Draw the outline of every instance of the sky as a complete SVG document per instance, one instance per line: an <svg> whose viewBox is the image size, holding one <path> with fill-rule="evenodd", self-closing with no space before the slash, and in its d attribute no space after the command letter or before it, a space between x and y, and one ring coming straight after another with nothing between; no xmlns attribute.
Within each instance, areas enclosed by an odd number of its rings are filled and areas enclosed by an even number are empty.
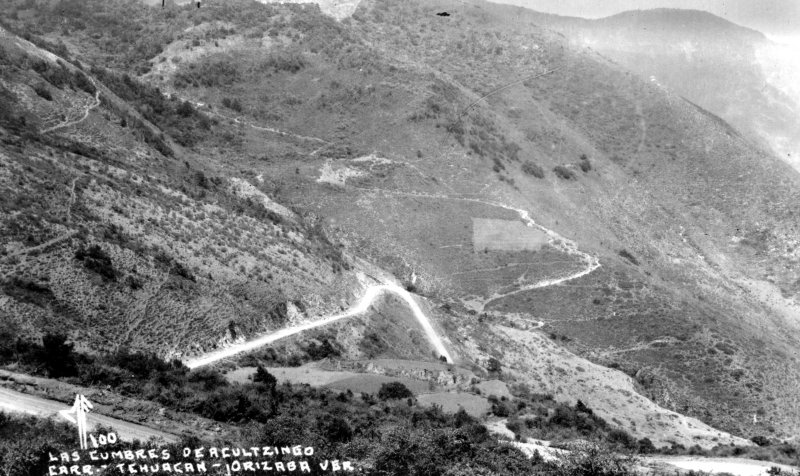
<svg viewBox="0 0 800 476"><path fill-rule="evenodd" d="M562 15L589 18L598 18L612 15L627 10L662 8L676 8L705 10L743 26L753 28L773 37L800 36L800 0L491 0L496 2L523 6L534 10Z"/></svg>

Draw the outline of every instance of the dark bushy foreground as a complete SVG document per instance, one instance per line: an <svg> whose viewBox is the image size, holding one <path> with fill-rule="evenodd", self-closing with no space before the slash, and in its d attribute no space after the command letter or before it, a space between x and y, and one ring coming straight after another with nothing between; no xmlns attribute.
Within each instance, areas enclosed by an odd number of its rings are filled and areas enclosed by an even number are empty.
<svg viewBox="0 0 800 476"><path fill-rule="evenodd" d="M44 352L43 345L23 341L6 331L0 340L0 358L3 364L16 363L21 369L31 373L47 374L87 386L111 387L119 393L157 402L171 409L194 413L243 428L242 435L227 435L243 445L293 445L299 443L316 448L320 458L350 460L362 468L361 474L410 475L532 474L550 467L538 458L528 458L518 450L499 440L475 419L462 411L455 414L445 414L439 407L423 408L416 403L401 384L383 386L379 400L369 395L357 397L351 393L280 383L263 368L258 369L252 384L231 384L215 369L190 371L178 361L166 362L154 356L123 351L98 357L77 354L62 336L47 336L51 353ZM41 457L48 450L63 448L65 439L51 439L26 459L26 469L6 474L38 474ZM7 454L12 450L15 438L7 434L0 442ZM20 420L19 424L32 430L37 423L31 420ZM52 359L67 363L54 369ZM3 459L0 464L12 464Z"/></svg>
<svg viewBox="0 0 800 476"><path fill-rule="evenodd" d="M508 411L509 426L517 433L569 437L586 442L555 463L546 463L536 456L530 458L489 432L480 422L462 411L447 415L439 407L421 408L402 384L385 384L377 398L371 395L354 396L351 392L339 392L302 385L280 384L265 368L258 368L251 384L231 384L215 369L189 370L178 361L166 362L152 355L124 351L95 357L76 353L63 336L47 335L41 344L20 339L11 329L0 329L0 364L13 364L26 372L61 378L86 386L111 387L115 392L160 403L170 409L197 414L241 428L237 433L225 435L226 445L314 446L320 459L352 460L360 470L355 474L386 475L518 475L522 474L631 475L637 459L630 455L655 451L648 439L636 440L623 431L610 428L581 401L574 406L554 402L551 397L522 393L514 401L492 398L494 412ZM0 431L0 474L40 475L45 453L74 447L74 436L56 423L2 416ZM33 445L19 446L20 435L37 433ZM539 416L522 420L517 415L525 409ZM770 449L780 452L784 447L777 444ZM195 442L190 444L209 446L210 442ZM740 451L736 455L756 456Z"/></svg>

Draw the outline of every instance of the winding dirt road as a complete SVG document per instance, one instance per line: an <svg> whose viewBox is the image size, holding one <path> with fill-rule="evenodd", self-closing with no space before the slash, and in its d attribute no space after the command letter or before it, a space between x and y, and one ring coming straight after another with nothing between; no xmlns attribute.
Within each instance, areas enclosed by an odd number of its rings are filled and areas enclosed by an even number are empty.
<svg viewBox="0 0 800 476"><path fill-rule="evenodd" d="M481 303L483 309L490 302L530 290L561 284L590 274L601 266L598 258L580 250L575 242L558 234L554 231L539 224L534 221L527 210L511 206L503 203L465 197L456 197L444 195L427 194L380 189L353 187L361 190L417 198L471 202L504 209L515 212L526 226L539 229L548 236L548 244L568 255L578 256L584 264L584 268L579 271L525 285L513 291L501 294L495 293Z"/></svg>
<svg viewBox="0 0 800 476"><path fill-rule="evenodd" d="M270 343L305 331L351 317L365 313L380 295L385 293L394 294L404 300L423 329L439 355L444 357L452 364L453 359L439 336L434 329L430 321L418 304L413 295L397 284L381 284L368 287L365 293L353 307L343 313L330 316L298 326L288 327L273 333L262 336L253 340L233 345L185 362L186 366L192 369L208 365L244 352L251 351Z"/></svg>
<svg viewBox="0 0 800 476"><path fill-rule="evenodd" d="M392 293L404 300L425 332L429 340L434 346L438 354L446 358L448 363L454 361L427 317L411 294L399 285L385 283L368 287L360 300L346 312L330 316L297 326L288 327L252 340L234 345L185 361L185 365L192 369L212 364L244 352L248 352L281 339L340 320L355 316L366 312L376 299L383 293ZM493 295L482 303L482 307L495 300L530 290L560 284L589 274L601 266L597 258L579 250L576 243L537 223L531 218L528 211L497 202L489 202L477 199L399 192L371 189L363 189L375 192L391 193L421 198L456 200L473 202L497 207L516 212L526 226L538 228L547 234L550 244L567 254L579 256L585 264L584 269L563 276L540 281L523 286L516 290L506 293Z"/></svg>

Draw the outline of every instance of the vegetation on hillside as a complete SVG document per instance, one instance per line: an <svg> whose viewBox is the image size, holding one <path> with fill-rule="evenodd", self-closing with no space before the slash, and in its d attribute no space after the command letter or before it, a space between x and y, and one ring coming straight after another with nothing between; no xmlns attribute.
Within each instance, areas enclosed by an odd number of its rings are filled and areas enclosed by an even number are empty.
<svg viewBox="0 0 800 476"><path fill-rule="evenodd" d="M14 173L21 177L0 200L9 221L1 231L12 252L62 236L69 221L80 234L33 264L12 256L16 274L3 279L3 292L38 325L57 327L91 316L104 332L122 322L132 328L86 340L137 339L160 330L152 316L172 311L166 336L185 325L192 333L235 338L266 321L280 325L287 320L287 304L309 289L328 287L350 266L336 240L400 274L420 265L428 274L418 287L435 299L455 288L489 292L486 282L463 277L486 267L509 281L519 269L505 264L542 259L549 264L530 268L558 276L579 265L548 247L537 253L483 253L443 254L455 243L468 243L469 218L491 214L486 208L409 200L407 209L390 200L374 200L349 188L316 186L320 164L328 160L369 171L349 181L363 187L481 196L483 173L502 178L510 201L516 186L527 187L519 203L548 204L547 226L590 234L604 267L577 285L541 288L495 303L493 310L546 318L565 346L631 373L648 396L663 405L724 427L775 441L797 380L769 378L794 367L781 326L754 330L745 317L763 315L737 302L716 269L704 267L717 247L734 261L753 262L790 297L798 281L791 267L778 265L795 259L794 232L779 223L796 223L796 212L773 196L790 196L794 185L783 171L714 131L724 125L670 103L641 81L541 30L522 13L511 22L497 10L473 8L447 19L433 16L424 2L367 1L353 18L336 23L313 7L265 5L250 1L210 2L202 8L147 9L135 2L89 0L85 2L13 2L7 20L16 31L33 30L32 40L68 58L67 43L88 64L108 66L70 75L63 65L31 63L31 100L52 105L91 94L89 73L133 108L125 112L104 99L102 114L118 114L121 128L103 136L95 123L87 134L35 138L42 118L21 106L14 92L0 85L0 120ZM271 406L255 395L261 387L217 386L216 377L168 367L155 373L173 394L154 391L145 395L173 408L199 412L224 421L273 419ZM507 419L519 435L570 439L590 435L631 449L648 446L600 423L591 413L544 399L526 401L526 409L496 398L492 412ZM290 203L300 218L296 222L266 208L259 199L231 196L227 179L242 176L259 191ZM292 355L276 355L272 362L290 365L342 353L336 342L323 340ZM126 391L127 365L107 356L92 363L99 380ZM235 397L242 407L205 408L179 398L183 388L217 399ZM94 286L66 290L50 258L64 250L68 270ZM78 357L74 365L32 364L37 371L85 379L85 364ZM371 358L395 344L372 332L353 345ZM374 166L349 160L378 146L391 152L391 165ZM131 302L168 302L142 321L125 314ZM163 95L157 84L210 104L207 110ZM260 125L258 130L216 117L217 111ZM145 147L126 135L124 145L106 143L129 132L144 135ZM746 425L753 411L770 419L760 427ZM468 179L443 183L453 169L466 172ZM191 150L183 163L169 138ZM100 303L89 299L99 290L115 297ZM133 117L132 111L156 125L155 133ZM579 186L549 186L592 182L601 193ZM439 264L446 261L458 269L459 278ZM764 183L775 184L766 195L756 189ZM153 71L149 85L135 76ZM49 197L46 208L30 197ZM140 382L161 385L148 374ZM216 147L218 155L195 157ZM48 343L65 352L63 340ZM336 278L316 271L331 267ZM390 233L395 220L403 236ZM291 133L263 132L274 127ZM497 91L516 80L519 86Z"/></svg>

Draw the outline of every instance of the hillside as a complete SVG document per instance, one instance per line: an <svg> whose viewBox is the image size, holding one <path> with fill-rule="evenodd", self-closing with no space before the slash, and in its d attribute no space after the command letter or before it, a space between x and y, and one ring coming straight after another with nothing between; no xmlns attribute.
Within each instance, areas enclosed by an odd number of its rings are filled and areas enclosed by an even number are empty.
<svg viewBox="0 0 800 476"><path fill-rule="evenodd" d="M797 119L800 108L800 98L785 79L775 72L795 64L794 58L781 46L770 41L762 33L736 25L706 12L691 10L657 9L626 12L603 19L589 20L536 13L536 23L563 33L576 45L584 46L599 52L654 83L684 97L718 115L754 140L758 141L797 169L800 146L800 123Z"/></svg>
<svg viewBox="0 0 800 476"><path fill-rule="evenodd" d="M312 5L205 0L202 7L152 8L133 1L16 3L3 19L2 118L3 247L1 312L9 339L66 331L79 350L93 356L127 348L186 358L241 340L346 311L374 282L393 282L410 290L453 356L454 368L435 375L401 371L398 376L434 383L434 392L478 394L472 386L501 378L516 399L540 410L490 408L495 417L551 422L556 406L585 402L612 427L660 446L739 444L756 435L777 441L800 430L797 298L800 288L796 200L800 199L800 174L700 103L623 69L619 64L541 25L541 14L474 1L365 1L339 22ZM257 352L227 366L292 365L331 357L345 371L362 361L361 374L393 372L386 360L443 366L401 300L387 297L358 316ZM522 437L555 437L545 428L517 428ZM154 396L189 412L168 393ZM26 30L37 46L18 38Z"/></svg>
<svg viewBox="0 0 800 476"><path fill-rule="evenodd" d="M4 149L3 202L3 325L25 336L64 330L96 351L130 347L172 356L212 348L220 343L296 320L287 310L291 306L318 313L348 294L349 264L318 227L269 199L262 181L236 172L221 176L150 123L143 115L182 131L177 140L187 143L215 128L207 143L227 133L186 104L163 98L157 90L144 88L107 72L93 71L128 96L123 100L103 84L61 60L41 59L30 53L40 51L30 43L16 41L3 32Z"/></svg>

